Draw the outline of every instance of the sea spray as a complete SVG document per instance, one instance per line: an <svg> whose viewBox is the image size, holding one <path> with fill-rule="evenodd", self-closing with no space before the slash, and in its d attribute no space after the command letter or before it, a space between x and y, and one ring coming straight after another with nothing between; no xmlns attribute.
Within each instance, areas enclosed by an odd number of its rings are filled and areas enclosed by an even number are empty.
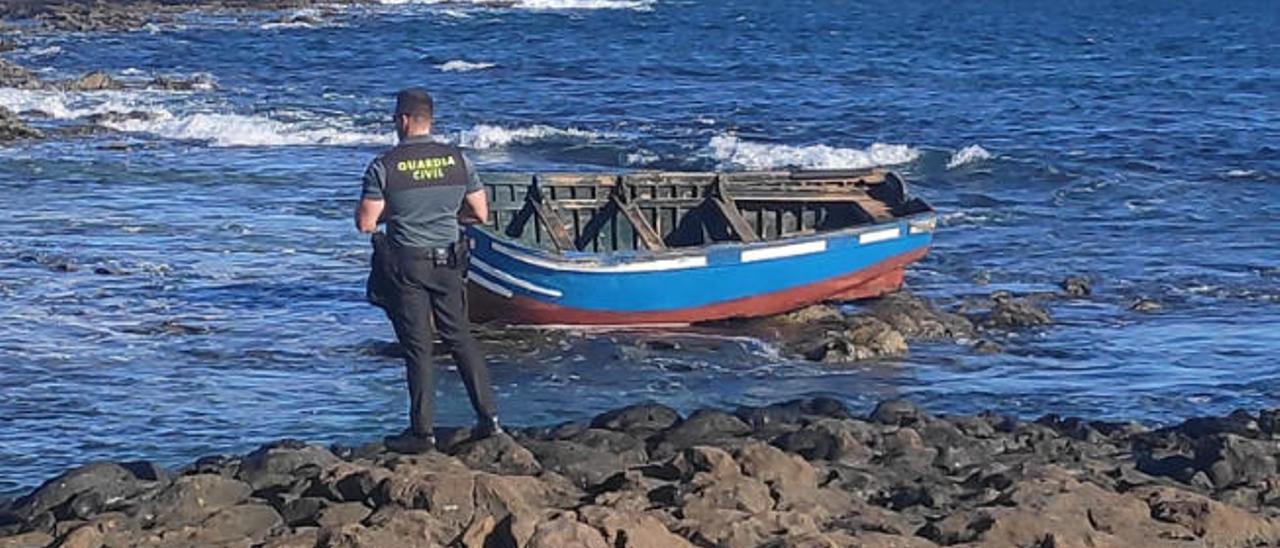
<svg viewBox="0 0 1280 548"><path fill-rule="evenodd" d="M719 163L722 168L769 169L793 167L807 169L859 169L904 164L916 160L920 155L920 151L908 145L875 143L864 149L840 148L824 145L796 146L746 141L732 134L721 134L712 137L707 146L707 154Z"/></svg>
<svg viewBox="0 0 1280 548"><path fill-rule="evenodd" d="M970 164L987 160L993 157L991 153L979 145L974 144L963 148L952 154L945 167L949 170Z"/></svg>

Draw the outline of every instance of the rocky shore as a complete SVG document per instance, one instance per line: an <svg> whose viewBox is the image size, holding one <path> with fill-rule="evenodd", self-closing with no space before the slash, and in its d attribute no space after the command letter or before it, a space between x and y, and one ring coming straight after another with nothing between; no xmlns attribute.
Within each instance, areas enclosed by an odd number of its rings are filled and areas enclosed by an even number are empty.
<svg viewBox="0 0 1280 548"><path fill-rule="evenodd" d="M522 430L474 441L467 430L440 430L441 451L417 455L390 454L380 443L358 448L328 448L291 441L272 443L243 456L209 456L173 472L146 462L92 463L54 478L0 510L0 547L206 546L323 547L439 546L569 548L717 546L738 547L922 547L959 545L1004 547L1273 546L1280 542L1279 410L1194 419L1166 428L1045 416L1031 423L991 413L974 416L932 416L905 400L885 401L867 416L856 416L839 401L820 398L732 410L703 409L686 416L658 404L642 404L607 412L588 422Z"/></svg>
<svg viewBox="0 0 1280 548"><path fill-rule="evenodd" d="M0 4L0 18L11 23L33 25L38 28L59 31L83 32L136 30L151 24L169 24L184 15L197 12L227 12L266 11L308 8L319 8L370 3L366 0L133 0L109 2L98 0L11 0Z"/></svg>

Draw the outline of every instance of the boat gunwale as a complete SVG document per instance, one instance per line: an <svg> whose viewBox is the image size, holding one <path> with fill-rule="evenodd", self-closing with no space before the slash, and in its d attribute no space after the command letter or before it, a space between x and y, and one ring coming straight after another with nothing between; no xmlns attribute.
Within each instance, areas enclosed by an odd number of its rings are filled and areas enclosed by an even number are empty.
<svg viewBox="0 0 1280 548"><path fill-rule="evenodd" d="M602 252L587 252L577 251L568 253L530 247L492 229L486 225L471 225L467 228L481 231L496 244L530 256L534 259L556 263L560 267L592 269L629 266L640 268L649 263L694 258L705 258L712 253L722 251L766 249L834 238L847 238L884 229L889 226L922 221L936 221L936 211L929 210L894 218L886 221L778 239L753 242L727 241L692 247L657 250L646 249ZM700 268L706 264L683 267L665 268L661 270L674 270L684 268ZM631 272L642 272L647 271L640 269ZM520 260L519 256L512 259Z"/></svg>

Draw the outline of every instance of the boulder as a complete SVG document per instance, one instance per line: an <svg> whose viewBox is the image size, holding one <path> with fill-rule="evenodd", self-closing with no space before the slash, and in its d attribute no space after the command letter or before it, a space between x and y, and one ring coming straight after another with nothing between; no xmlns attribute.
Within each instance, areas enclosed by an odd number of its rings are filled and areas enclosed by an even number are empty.
<svg viewBox="0 0 1280 548"><path fill-rule="evenodd" d="M939 310L926 299L907 292L900 292L881 297L871 307L868 314L884 322L908 339L935 340L949 340L971 338L975 332L973 324L964 316Z"/></svg>
<svg viewBox="0 0 1280 548"><path fill-rule="evenodd" d="M501 434L482 439L465 442L456 447L453 454L471 468L499 474L526 475L536 475L542 471L542 467L533 453L518 443L509 435Z"/></svg>
<svg viewBox="0 0 1280 548"><path fill-rule="evenodd" d="M1278 476L1276 453L1280 453L1280 442L1253 440L1234 434L1223 434L1203 439L1196 449L1195 456L1195 467L1206 473L1216 489L1221 489L1237 485L1259 483L1274 479Z"/></svg>
<svg viewBox="0 0 1280 548"><path fill-rule="evenodd" d="M591 423L592 428L603 429L622 432L638 437L643 438L671 427L678 423L681 418L678 412L668 406L649 402L625 407L607 412L595 417Z"/></svg>
<svg viewBox="0 0 1280 548"><path fill-rule="evenodd" d="M1010 329L1047 325L1052 323L1052 319L1046 310L1027 299L1010 299L997 299L994 305L982 320L982 324L987 328Z"/></svg>
<svg viewBox="0 0 1280 548"><path fill-rule="evenodd" d="M1086 276L1074 275L1066 278L1061 282L1060 286L1067 295L1074 298L1082 298L1087 297L1092 293L1091 282Z"/></svg>
<svg viewBox="0 0 1280 548"><path fill-rule="evenodd" d="M735 459L744 474L762 481L781 498L800 499L808 492L817 488L817 472L809 463L798 455L786 453L772 446L761 443L750 443L738 449L735 453Z"/></svg>
<svg viewBox="0 0 1280 548"><path fill-rule="evenodd" d="M827 363L846 363L874 359L905 356L908 351L906 338L889 324L877 318L862 316L858 316L849 319L842 330L827 330L816 340L805 344L802 353L806 359Z"/></svg>
<svg viewBox="0 0 1280 548"><path fill-rule="evenodd" d="M599 531L575 519L572 514L563 514L550 520L538 524L526 548L610 548Z"/></svg>
<svg viewBox="0 0 1280 548"><path fill-rule="evenodd" d="M325 470L341 461L325 448L306 444L293 440L283 440L260 447L243 458L238 469L237 478L250 484L255 491L289 485L301 477L312 478L317 477Z"/></svg>
<svg viewBox="0 0 1280 548"><path fill-rule="evenodd" d="M56 539L47 533L38 531L33 531L3 538L0 538L0 548L45 548L53 544Z"/></svg>
<svg viewBox="0 0 1280 548"><path fill-rule="evenodd" d="M338 528L348 524L361 522L372 514L372 509L359 502L349 502L332 504L320 509L315 518L315 524L323 528Z"/></svg>
<svg viewBox="0 0 1280 548"><path fill-rule="evenodd" d="M5 107L0 106L0 144L25 139L36 139L44 137L44 133L36 129L30 127Z"/></svg>
<svg viewBox="0 0 1280 548"><path fill-rule="evenodd" d="M173 526L198 523L218 510L238 504L248 498L252 492L252 487L244 482L212 474L198 474L180 477L158 494L155 499L146 503L140 515L144 520L161 525Z"/></svg>
<svg viewBox="0 0 1280 548"><path fill-rule="evenodd" d="M623 512L601 506L587 506L579 510L582 521L602 532L607 545L612 547L639 548L694 548L687 540L671 533L661 521L649 515L637 512Z"/></svg>
<svg viewBox="0 0 1280 548"><path fill-rule="evenodd" d="M795 432L783 436L775 442L778 447L789 452L798 454L809 460L839 461L853 464L866 462L874 455L869 445L874 443L876 435L871 425L860 421L852 420L824 419L807 425Z"/></svg>
<svg viewBox="0 0 1280 548"><path fill-rule="evenodd" d="M64 506L78 497L82 504L91 504L95 501L99 506L106 501L120 499L135 494L144 487L130 471L114 463L99 462L82 466L71 470L48 481L27 495L14 502L11 512L20 518L29 520L42 513L54 512L64 516L71 516L70 511Z"/></svg>
<svg viewBox="0 0 1280 548"><path fill-rule="evenodd" d="M640 463L611 452L606 449L599 449L567 440L555 440L551 441L529 441L528 446L545 470L566 476L579 487L584 489L598 485L614 475Z"/></svg>
<svg viewBox="0 0 1280 548"><path fill-rule="evenodd" d="M780 424L793 424L799 428L801 422L822 418L834 418L843 419L852 417L847 407L842 401L833 398L817 397L818 398L792 400L784 403L758 407L742 406L735 411L734 415L746 422L755 430L767 429Z"/></svg>
<svg viewBox="0 0 1280 548"><path fill-rule="evenodd" d="M910 426L928 419L928 415L911 401L900 399L881 401L868 417L871 422L893 426Z"/></svg>
<svg viewBox="0 0 1280 548"><path fill-rule="evenodd" d="M751 433L752 428L740 419L723 411L708 409L700 409L675 426L658 434L653 438L657 443L650 457L661 459L673 455L679 450L696 445L710 443L744 436Z"/></svg>
<svg viewBox="0 0 1280 548"><path fill-rule="evenodd" d="M69 91L92 91L113 90L122 89L122 85L105 72L97 71L83 75L79 78L65 83L63 87Z"/></svg>

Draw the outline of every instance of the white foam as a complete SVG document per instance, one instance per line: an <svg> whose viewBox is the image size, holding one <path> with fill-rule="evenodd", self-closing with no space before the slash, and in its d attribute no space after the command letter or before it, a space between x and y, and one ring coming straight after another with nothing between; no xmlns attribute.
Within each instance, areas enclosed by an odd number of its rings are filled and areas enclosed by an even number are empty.
<svg viewBox="0 0 1280 548"><path fill-rule="evenodd" d="M1254 170L1240 169L1232 169L1226 173L1226 176L1232 178L1247 178L1256 176L1258 172Z"/></svg>
<svg viewBox="0 0 1280 548"><path fill-rule="evenodd" d="M486 124L480 124L460 132L455 140L460 146L480 150L503 148L510 145L543 141L590 141L606 136L603 134L574 128L562 129L544 125L538 125L510 128Z"/></svg>
<svg viewBox="0 0 1280 548"><path fill-rule="evenodd" d="M949 170L957 168L969 164L983 161L993 158L992 154L979 145L974 144L963 148L953 153L945 167Z"/></svg>
<svg viewBox="0 0 1280 548"><path fill-rule="evenodd" d="M41 57L54 56L59 54L63 51L61 47L56 45L41 47L28 49L25 53L31 57Z"/></svg>
<svg viewBox="0 0 1280 548"><path fill-rule="evenodd" d="M750 169L799 168L808 169L859 169L908 163L917 159L921 155L918 150L908 145L875 143L864 149L838 148L826 145L796 146L745 141L732 134L721 134L713 137L708 144L707 149L710 156L724 167Z"/></svg>
<svg viewBox="0 0 1280 548"><path fill-rule="evenodd" d="M167 112L158 104L164 93L147 91L106 91L74 93L40 90L27 90L11 88L0 88L0 105L16 112L38 112L53 119L73 119L106 113L151 112L156 113Z"/></svg>
<svg viewBox="0 0 1280 548"><path fill-rule="evenodd" d="M451 60L437 66L438 69L444 72L467 72L492 68L497 64L486 62L471 62L463 60Z"/></svg>
<svg viewBox="0 0 1280 548"><path fill-rule="evenodd" d="M121 131L151 134L169 139L206 141L214 146L229 147L346 145L377 144L389 145L395 142L394 135L361 132L354 129L313 124L283 122L262 116L213 113L199 113L175 116L166 112L153 120L130 120L106 122L105 126Z"/></svg>

